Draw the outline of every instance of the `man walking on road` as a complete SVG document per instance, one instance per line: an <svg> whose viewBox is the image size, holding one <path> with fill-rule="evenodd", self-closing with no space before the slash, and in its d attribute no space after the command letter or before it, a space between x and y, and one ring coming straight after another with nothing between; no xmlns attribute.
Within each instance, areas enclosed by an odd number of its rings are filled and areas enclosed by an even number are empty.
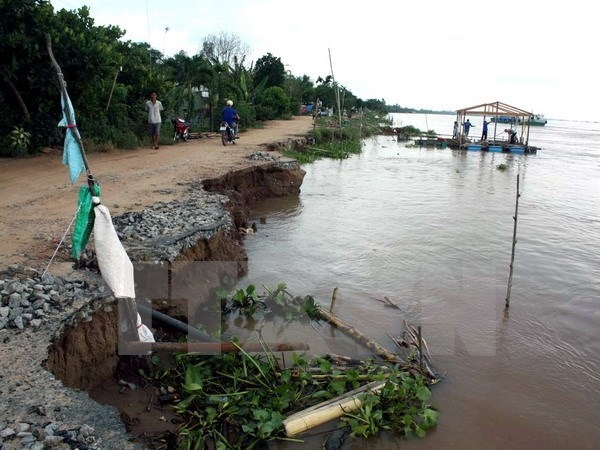
<svg viewBox="0 0 600 450"><path fill-rule="evenodd" d="M157 94L153 91L150 96L150 100L146 101L146 109L148 113L148 134L151 136L154 148L155 149L159 149L159 142L160 132L162 121L161 116L161 112L164 109L162 104L157 98Z"/></svg>

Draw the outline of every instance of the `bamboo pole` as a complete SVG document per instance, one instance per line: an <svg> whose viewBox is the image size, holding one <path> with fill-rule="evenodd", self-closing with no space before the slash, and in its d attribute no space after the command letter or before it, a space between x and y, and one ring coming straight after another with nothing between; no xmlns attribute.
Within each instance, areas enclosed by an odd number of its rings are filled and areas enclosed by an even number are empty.
<svg viewBox="0 0 600 450"><path fill-rule="evenodd" d="M520 176L518 173L517 178L517 184L515 204L515 213L513 217L514 222L513 235L511 256L510 265L509 275L506 298L505 301L505 308L509 308L511 291L513 278L514 261L516 242L517 244L516 236L517 230L518 207L520 194L519 189L519 182Z"/></svg>
<svg viewBox="0 0 600 450"><path fill-rule="evenodd" d="M115 74L115 75L110 93L107 103L106 107L106 111L108 111L109 107L112 97L116 83L119 72L122 71L122 67L121 65Z"/></svg>
<svg viewBox="0 0 600 450"><path fill-rule="evenodd" d="M174 353L181 352L185 352L205 354L218 354L224 352L238 352L239 348L231 342L128 342L128 349L136 354L145 354L150 351L158 351ZM309 346L305 343L295 342L289 343L267 343L264 347L259 343L236 344L246 352L265 352L265 349L275 351L285 351L308 350Z"/></svg>
<svg viewBox="0 0 600 450"><path fill-rule="evenodd" d="M389 361L398 361L398 357L355 328L347 324L326 310L319 306L318 308L318 312L321 318L331 324L339 328L347 334L377 353L381 357Z"/></svg>
<svg viewBox="0 0 600 450"><path fill-rule="evenodd" d="M375 381L342 395L301 411L290 416L283 421L286 434L288 437L292 437L332 420L341 417L347 412L354 411L362 406L361 395L369 392L374 393L379 393L387 382Z"/></svg>
<svg viewBox="0 0 600 450"><path fill-rule="evenodd" d="M339 122L340 134L342 130L342 116L340 100L339 93L339 88L335 80L332 63L331 56L331 52L329 48L328 50L329 56L330 66L332 77L333 84L335 89L338 113Z"/></svg>

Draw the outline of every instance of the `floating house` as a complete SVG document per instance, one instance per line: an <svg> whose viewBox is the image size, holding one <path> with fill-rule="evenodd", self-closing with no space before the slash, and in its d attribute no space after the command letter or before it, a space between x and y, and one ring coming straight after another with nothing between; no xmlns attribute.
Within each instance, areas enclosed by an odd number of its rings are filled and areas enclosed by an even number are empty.
<svg viewBox="0 0 600 450"><path fill-rule="evenodd" d="M456 120L459 125L458 136L454 136L447 145L451 148L473 151L485 151L528 154L537 152L538 148L529 145L530 118L536 116L531 112L498 101L477 105L457 110ZM465 135L463 124L467 121L467 116L483 117L480 123L472 122L475 126L474 130L477 136L481 136L483 120L489 122L487 139L482 140ZM504 124L500 118L507 119Z"/></svg>

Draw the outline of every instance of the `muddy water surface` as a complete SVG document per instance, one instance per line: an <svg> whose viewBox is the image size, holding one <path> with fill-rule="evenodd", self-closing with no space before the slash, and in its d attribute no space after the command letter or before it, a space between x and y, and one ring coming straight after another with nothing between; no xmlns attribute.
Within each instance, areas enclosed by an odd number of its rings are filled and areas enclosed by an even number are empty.
<svg viewBox="0 0 600 450"><path fill-rule="evenodd" d="M549 120L548 126L531 128L530 144L541 147L537 155L515 155L419 148L412 148L387 136L366 140L363 153L343 161L322 160L302 167L307 171L300 197L270 200L255 207L252 214L259 227L257 234L247 236L245 244L249 257L249 274L239 285L286 283L289 290L300 295L313 294L319 303L329 305L333 289L338 286L337 315L392 349L388 335L397 335L404 319L422 327L437 369L447 377L434 388L432 402L441 411L440 425L423 440L407 442L386 436L369 442L368 448L463 449L598 449L600 434L597 413L600 403L600 182L600 124ZM313 328L307 336L313 352L360 353L347 339ZM395 123L451 134L454 116L394 115ZM521 185L513 285L508 312L504 310L511 253L517 174ZM400 305L400 310L387 309L379 300L386 296ZM352 442L346 448L364 448L365 442ZM508 170L499 171L497 165L504 164ZM291 443L277 448L295 448Z"/></svg>

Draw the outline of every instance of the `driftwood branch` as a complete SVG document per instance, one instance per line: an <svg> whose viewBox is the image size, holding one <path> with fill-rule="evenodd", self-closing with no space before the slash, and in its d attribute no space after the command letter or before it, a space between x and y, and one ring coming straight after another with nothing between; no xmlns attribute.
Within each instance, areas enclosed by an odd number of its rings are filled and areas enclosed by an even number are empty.
<svg viewBox="0 0 600 450"><path fill-rule="evenodd" d="M394 338L388 334L390 338L400 349L404 348L405 349L416 348L417 350L419 362L419 371L432 379L436 379L439 377L433 369L429 349L426 341L422 336L422 331L420 326L416 329L403 320L404 330L401 337L397 339Z"/></svg>
<svg viewBox="0 0 600 450"><path fill-rule="evenodd" d="M397 309L400 309L398 305L386 296L384 296L384 300L377 299L383 303L387 306Z"/></svg>
<svg viewBox="0 0 600 450"><path fill-rule="evenodd" d="M318 308L318 312L321 318L331 324L337 327L356 340L377 353L381 357L386 360L399 362L398 357L355 328L349 325L326 310L319 306Z"/></svg>

